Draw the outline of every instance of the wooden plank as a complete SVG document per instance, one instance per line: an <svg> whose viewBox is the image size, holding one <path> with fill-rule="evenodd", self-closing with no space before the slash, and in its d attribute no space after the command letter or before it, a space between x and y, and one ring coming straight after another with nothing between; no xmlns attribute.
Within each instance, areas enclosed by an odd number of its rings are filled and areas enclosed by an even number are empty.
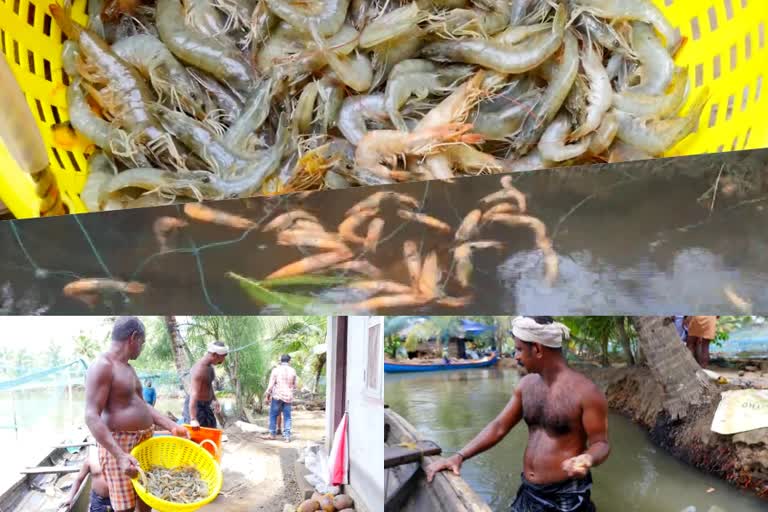
<svg viewBox="0 0 768 512"><path fill-rule="evenodd" d="M80 466L41 466L37 467L27 468L19 472L25 474L52 474L50 473L62 474L75 473L80 471Z"/></svg>
<svg viewBox="0 0 768 512"><path fill-rule="evenodd" d="M384 460L384 469L391 467L421 461L422 457L440 455L442 451L441 447L432 441L423 440L412 443L413 447L409 446L399 446L397 445L385 447Z"/></svg>

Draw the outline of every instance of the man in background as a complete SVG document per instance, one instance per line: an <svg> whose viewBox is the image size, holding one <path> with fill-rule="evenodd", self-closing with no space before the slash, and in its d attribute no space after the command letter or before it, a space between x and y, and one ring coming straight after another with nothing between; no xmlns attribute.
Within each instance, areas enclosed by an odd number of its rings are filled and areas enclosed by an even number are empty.
<svg viewBox="0 0 768 512"><path fill-rule="evenodd" d="M524 456L522 482L510 512L592 512L596 510L591 500L592 479L590 469L604 462L609 455L607 401L600 389L583 375L569 368L562 352L562 343L569 338L568 328L549 317L516 317L512 324L512 332L515 342L515 360L528 374L519 381L508 404L490 424L453 456L433 462L426 470L427 478L430 483L437 472L448 470L459 476L461 465L467 460L494 447L523 419L528 427L528 440Z"/></svg>
<svg viewBox="0 0 768 512"><path fill-rule="evenodd" d="M710 358L709 353L711 342L716 338L717 322L720 316L689 316L685 318L688 331L686 345L702 369L708 368Z"/></svg>
<svg viewBox="0 0 768 512"><path fill-rule="evenodd" d="M214 366L222 364L225 360L228 353L228 348L222 341L214 341L208 345L207 352L199 361L194 364L190 371L190 393L185 399L183 418L184 422L195 428L201 427L210 428L217 428L216 414L220 414L221 410L220 404L216 398L213 384L216 376Z"/></svg>
<svg viewBox="0 0 768 512"><path fill-rule="evenodd" d="M137 476L139 463L130 453L135 446L152 437L155 425L177 436L189 438L188 431L158 412L144 401L141 383L134 369L128 362L139 358L145 342L145 327L137 317L120 317L114 322L111 345L107 351L99 355L87 371L85 390L85 422L99 447L99 463L104 475L112 508L117 512L141 511L147 512L151 509L137 497L130 479Z"/></svg>
<svg viewBox="0 0 768 512"><path fill-rule="evenodd" d="M89 473L91 478L89 504L89 512L112 512L108 486L103 474L99 460L98 446L90 446L88 450L87 456L73 484L70 492L65 502L62 506L66 512L71 511L77 495Z"/></svg>
<svg viewBox="0 0 768 512"><path fill-rule="evenodd" d="M155 406L157 397L155 388L152 387L152 381L148 379L145 382L145 386L143 390L143 395L144 399L149 405L153 407Z"/></svg>
<svg viewBox="0 0 768 512"><path fill-rule="evenodd" d="M282 414L283 418L283 437L286 442L290 442L292 421L291 417L293 396L297 385L297 375L294 369L289 365L291 358L288 354L281 355L280 365L272 370L266 395L266 400L270 405L270 422L269 429L270 433L267 439L275 439L276 433L276 429L277 417Z"/></svg>

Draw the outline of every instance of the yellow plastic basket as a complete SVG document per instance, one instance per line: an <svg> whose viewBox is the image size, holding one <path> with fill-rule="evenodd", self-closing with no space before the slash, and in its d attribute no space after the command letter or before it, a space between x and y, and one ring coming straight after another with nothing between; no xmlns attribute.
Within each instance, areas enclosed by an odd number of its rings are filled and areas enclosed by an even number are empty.
<svg viewBox="0 0 768 512"><path fill-rule="evenodd" d="M703 85L708 85L711 93L710 100L701 117L698 130L668 152L667 156L676 156L768 147L768 95L762 91L764 76L768 67L768 50L766 46L766 25L768 21L768 3L764 0L653 0L688 41L676 58L679 65L688 66L692 86L688 97L690 102ZM61 62L62 34L48 13L49 0L0 0L0 49L6 56L24 92L48 148L52 168L58 179L64 202L72 213L86 212L86 208L79 198L87 173L87 152L91 143L81 138L70 147L62 147L53 141L51 125L67 119L65 92L67 81ZM0 198L17 218L39 217L39 204L31 178L20 170L0 143ZM79 22L86 24L86 0L73 0L73 18Z"/></svg>
<svg viewBox="0 0 768 512"><path fill-rule="evenodd" d="M138 461L143 471L147 471L152 466L162 466L168 468L174 468L182 466L194 466L200 472L202 479L207 482L210 493L208 497L195 503L185 504L173 503L156 497L150 494L144 486L140 478L133 479L132 483L137 494L147 505L160 512L191 512L199 509L214 500L221 491L223 480L221 469L211 454L195 442L183 438L168 436L160 436L151 438L134 447L131 453Z"/></svg>

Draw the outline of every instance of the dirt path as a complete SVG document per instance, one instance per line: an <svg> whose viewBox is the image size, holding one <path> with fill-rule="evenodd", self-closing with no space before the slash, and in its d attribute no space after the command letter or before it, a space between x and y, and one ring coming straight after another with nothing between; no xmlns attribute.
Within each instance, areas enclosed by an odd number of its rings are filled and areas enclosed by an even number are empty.
<svg viewBox="0 0 768 512"><path fill-rule="evenodd" d="M323 440L325 424L325 411L293 411L293 438L290 444L281 440L269 441L261 438L265 430L254 432L245 432L235 425L226 429L227 441L223 443L222 468L224 476L224 482L221 494L211 505L205 507L205 511L218 512L250 512L265 511L274 512L282 509L284 503L298 503L299 499L299 492L294 473L294 464L304 446ZM265 416L256 419L254 424L265 429L269 419Z"/></svg>

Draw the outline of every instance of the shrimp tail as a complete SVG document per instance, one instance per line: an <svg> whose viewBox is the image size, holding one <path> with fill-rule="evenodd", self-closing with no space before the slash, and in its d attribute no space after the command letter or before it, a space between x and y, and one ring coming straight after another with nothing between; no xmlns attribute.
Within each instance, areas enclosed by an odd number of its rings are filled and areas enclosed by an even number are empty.
<svg viewBox="0 0 768 512"><path fill-rule="evenodd" d="M133 294L139 294L144 292L146 288L144 284L136 282L128 282L125 286L125 292Z"/></svg>
<svg viewBox="0 0 768 512"><path fill-rule="evenodd" d="M72 20L64 8L57 4L50 4L49 7L51 14L55 21L67 38L75 42L79 42L80 36L84 29L81 25Z"/></svg>

